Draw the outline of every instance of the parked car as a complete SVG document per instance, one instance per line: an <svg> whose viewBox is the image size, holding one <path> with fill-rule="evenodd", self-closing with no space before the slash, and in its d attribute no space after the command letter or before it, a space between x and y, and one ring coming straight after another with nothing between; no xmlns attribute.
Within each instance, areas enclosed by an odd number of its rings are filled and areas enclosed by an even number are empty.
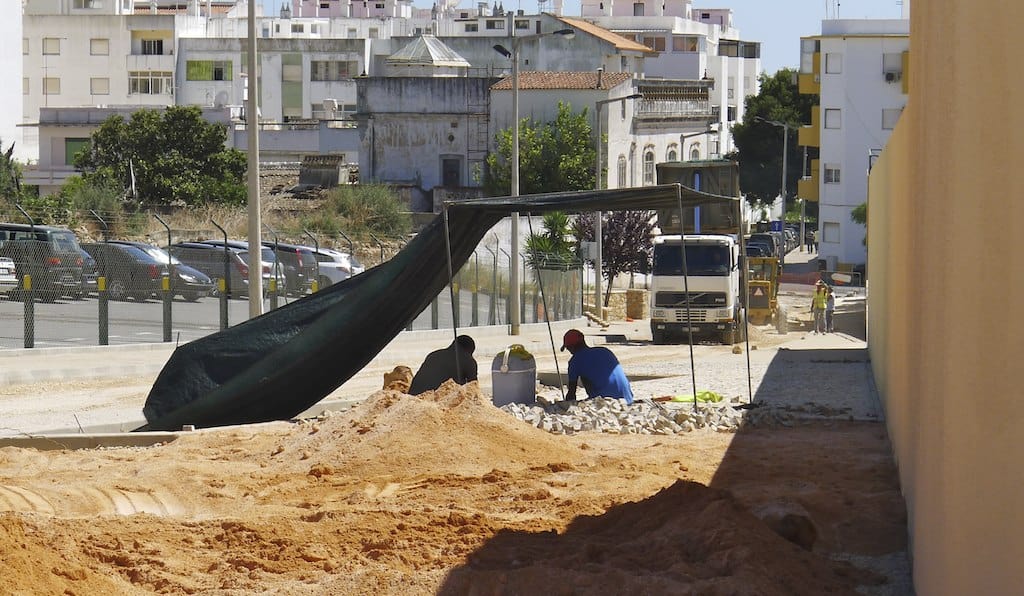
<svg viewBox="0 0 1024 596"><path fill-rule="evenodd" d="M185 300L194 301L211 293L214 287L210 278L201 272L180 262L158 247L141 243L113 241L104 243L87 243L82 247L96 259L100 274L106 279L110 299L123 300L130 297L138 301L144 301L162 290L164 277L169 276L172 269L174 274L170 282L173 294L182 296Z"/></svg>
<svg viewBox="0 0 1024 596"><path fill-rule="evenodd" d="M313 281L317 276L317 264L316 259L311 250L303 246L283 243L275 243L271 241L264 241L262 245L273 250L278 261L284 266L285 276L285 292L289 295L300 296L307 293L310 289Z"/></svg>
<svg viewBox="0 0 1024 596"><path fill-rule="evenodd" d="M64 228L50 226L6 223L0 223L0 255L14 260L19 286L23 286L25 276L30 275L33 289L39 292L44 301L53 301L62 296L70 296L80 291L83 264L78 241L73 232Z"/></svg>
<svg viewBox="0 0 1024 596"><path fill-rule="evenodd" d="M318 263L318 280L321 288L337 283L362 272L366 269L360 262L348 253L329 248L304 247L311 250Z"/></svg>
<svg viewBox="0 0 1024 596"><path fill-rule="evenodd" d="M265 296L269 290L269 282L271 278L275 278L279 293L284 292L286 281L286 275L284 266L278 262L273 250L264 246L261 251L262 278ZM247 241L233 240L227 240L227 248L236 251L248 264L249 245ZM218 247L223 248L226 243L222 240L203 240L197 242Z"/></svg>
<svg viewBox="0 0 1024 596"><path fill-rule="evenodd" d="M15 264L13 260L7 257L0 257L0 293L7 294L18 287L18 282Z"/></svg>
<svg viewBox="0 0 1024 596"><path fill-rule="evenodd" d="M72 294L74 298L79 299L97 293L98 289L98 285L97 281L99 276L97 264L94 258L87 252L83 249L79 249L83 260L81 288L79 292Z"/></svg>
<svg viewBox="0 0 1024 596"><path fill-rule="evenodd" d="M248 296L249 281L248 277L249 269L247 261L247 252L204 243L192 242L184 242L169 246L167 251L182 262L204 273L213 280L225 278L225 260L228 265L228 276L226 280L226 287L229 298Z"/></svg>

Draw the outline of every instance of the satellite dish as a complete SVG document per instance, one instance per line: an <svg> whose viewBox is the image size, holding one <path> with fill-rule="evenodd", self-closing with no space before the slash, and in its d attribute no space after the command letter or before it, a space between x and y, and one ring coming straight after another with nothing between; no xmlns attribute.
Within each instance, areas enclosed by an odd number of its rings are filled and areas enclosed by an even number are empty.
<svg viewBox="0 0 1024 596"><path fill-rule="evenodd" d="M228 100L228 93L225 91L221 91L217 93L214 102L214 106L219 108L225 106Z"/></svg>

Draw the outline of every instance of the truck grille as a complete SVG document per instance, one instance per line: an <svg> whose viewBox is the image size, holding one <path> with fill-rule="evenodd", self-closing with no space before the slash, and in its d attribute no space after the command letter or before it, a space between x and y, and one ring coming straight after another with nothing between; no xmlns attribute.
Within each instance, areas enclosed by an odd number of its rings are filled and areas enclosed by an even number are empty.
<svg viewBox="0 0 1024 596"><path fill-rule="evenodd" d="M703 323L708 321L707 310L703 308L697 308L691 307L689 320L687 317L687 311L684 309L670 310L666 319L667 322L676 323Z"/></svg>
<svg viewBox="0 0 1024 596"><path fill-rule="evenodd" d="M721 308L727 306L726 294L722 292L690 292L690 308L698 307L703 308ZM661 291L656 293L655 300L655 308L678 308L685 309L686 305L686 292Z"/></svg>

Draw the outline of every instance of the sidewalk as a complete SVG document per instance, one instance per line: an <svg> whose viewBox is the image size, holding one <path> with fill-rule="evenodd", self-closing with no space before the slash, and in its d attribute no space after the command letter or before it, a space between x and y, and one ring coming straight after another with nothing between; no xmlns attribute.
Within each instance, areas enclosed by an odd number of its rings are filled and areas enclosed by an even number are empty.
<svg viewBox="0 0 1024 596"><path fill-rule="evenodd" d="M801 252L798 248L786 254L783 268L783 272L780 278L780 283L788 283L812 285L819 279L818 262L818 252Z"/></svg>

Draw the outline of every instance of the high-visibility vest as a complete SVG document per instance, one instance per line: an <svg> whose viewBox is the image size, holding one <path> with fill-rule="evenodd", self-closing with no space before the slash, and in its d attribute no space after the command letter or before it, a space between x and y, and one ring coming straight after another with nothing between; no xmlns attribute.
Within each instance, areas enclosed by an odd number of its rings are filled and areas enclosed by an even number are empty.
<svg viewBox="0 0 1024 596"><path fill-rule="evenodd" d="M813 300L812 304L814 308L820 310L824 310L826 306L827 296L826 292L823 290L819 291L816 291L813 296Z"/></svg>

